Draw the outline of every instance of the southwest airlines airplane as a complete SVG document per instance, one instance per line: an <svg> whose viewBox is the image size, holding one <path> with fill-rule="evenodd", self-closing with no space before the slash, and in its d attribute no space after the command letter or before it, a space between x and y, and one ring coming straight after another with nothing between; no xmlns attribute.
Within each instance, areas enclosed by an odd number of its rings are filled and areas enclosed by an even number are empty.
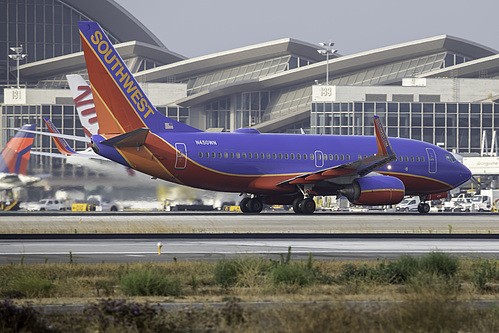
<svg viewBox="0 0 499 333"><path fill-rule="evenodd" d="M263 134L254 129L238 129L231 133L208 133L166 117L157 111L144 93L123 61L97 23L93 22L79 22L79 28L101 134L91 136L92 148L98 154L119 163L164 180L193 187L216 191L239 192L245 195L239 204L244 213L256 213L261 211L264 204L293 204L294 212L305 214L313 213L315 209L314 195L344 195L353 203L361 205L389 205L399 203L405 195L419 195L422 201L419 212L429 212L429 206L425 201L446 196L449 190L466 182L471 176L470 171L454 158L452 154L434 145L413 140L393 138L387 139L379 118L375 116L375 137L271 134Z"/></svg>

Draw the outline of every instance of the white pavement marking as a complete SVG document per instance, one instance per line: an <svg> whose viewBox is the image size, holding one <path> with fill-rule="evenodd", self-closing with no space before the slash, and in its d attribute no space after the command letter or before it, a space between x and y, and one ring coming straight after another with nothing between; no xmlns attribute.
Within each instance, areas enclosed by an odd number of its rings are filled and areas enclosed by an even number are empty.
<svg viewBox="0 0 499 333"><path fill-rule="evenodd" d="M291 253L420 253L438 251L453 253L499 253L499 242L490 240L416 240L370 239L365 240L263 240L238 242L233 240L223 241L219 240L213 241L174 241L170 242L164 241L163 254L173 254L177 253L188 254L251 254L286 253L291 245ZM93 240L88 242L80 241L76 242L64 241L45 242L45 241L4 242L0 243L0 255L6 256L11 255L68 255L71 251L73 255L121 255L135 256L157 254L156 241L130 240L110 241L106 240L98 241Z"/></svg>

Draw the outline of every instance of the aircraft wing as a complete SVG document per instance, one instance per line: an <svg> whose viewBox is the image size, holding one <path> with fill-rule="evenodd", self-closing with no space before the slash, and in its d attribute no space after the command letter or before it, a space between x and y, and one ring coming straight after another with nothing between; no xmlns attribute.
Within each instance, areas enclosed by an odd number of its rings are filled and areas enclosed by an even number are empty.
<svg viewBox="0 0 499 333"><path fill-rule="evenodd" d="M277 185L296 184L312 184L329 179L341 177L362 177L384 165L396 160L396 156L385 133L378 116L374 116L376 138L378 149L378 153L353 162L347 163L329 168L323 169L310 173L306 173L284 181Z"/></svg>

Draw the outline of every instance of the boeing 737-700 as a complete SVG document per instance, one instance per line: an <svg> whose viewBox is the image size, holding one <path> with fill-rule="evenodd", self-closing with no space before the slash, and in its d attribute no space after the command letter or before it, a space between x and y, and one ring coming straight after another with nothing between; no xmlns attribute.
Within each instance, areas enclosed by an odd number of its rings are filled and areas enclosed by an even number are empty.
<svg viewBox="0 0 499 333"><path fill-rule="evenodd" d="M428 212L430 206L424 201L438 197L445 197L448 191L466 182L471 176L470 171L449 152L429 143L406 139L386 137L379 117L374 116L375 137L360 136L265 134L251 128L239 129L229 133L215 133L205 132L160 114L151 103L97 22L79 22L80 33L101 134L92 136L92 148L97 154L160 179L197 188L219 191L244 193L244 197L239 204L243 212L260 212L264 204L293 204L294 212L305 214L315 212L314 195L344 195L353 203L361 205L389 205L399 203L405 195L419 195L422 200L419 212Z"/></svg>

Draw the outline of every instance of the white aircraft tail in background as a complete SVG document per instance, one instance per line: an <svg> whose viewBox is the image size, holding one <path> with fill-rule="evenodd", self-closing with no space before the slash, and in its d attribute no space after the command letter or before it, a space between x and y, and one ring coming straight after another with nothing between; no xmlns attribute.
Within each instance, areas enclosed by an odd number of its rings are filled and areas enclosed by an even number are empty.
<svg viewBox="0 0 499 333"><path fill-rule="evenodd" d="M79 115L79 118L86 136L90 138L91 136L99 133L99 126L95 110L95 106L90 85L79 75L66 75L67 80Z"/></svg>

